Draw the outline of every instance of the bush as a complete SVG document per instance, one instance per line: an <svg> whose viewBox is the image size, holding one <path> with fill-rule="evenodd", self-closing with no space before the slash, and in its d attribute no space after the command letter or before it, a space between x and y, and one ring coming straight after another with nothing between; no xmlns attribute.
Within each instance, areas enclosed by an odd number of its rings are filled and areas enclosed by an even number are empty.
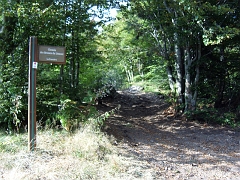
<svg viewBox="0 0 240 180"><path fill-rule="evenodd" d="M95 107L91 105L91 101L86 104L82 105L76 102L69 99L64 99L66 100L61 101L60 109L57 114L56 116L60 121L62 126L68 131L72 131L75 129L80 128L78 127L82 124L81 123L85 122L90 118L95 116L97 112Z"/></svg>
<svg viewBox="0 0 240 180"><path fill-rule="evenodd" d="M205 107L205 108L194 110L196 111L191 111L185 112L186 117L191 120L196 120L200 122L201 123L217 124L225 126L237 127L240 126L240 122L237 121L237 117L236 113L232 112L226 111L223 109L217 109L210 107Z"/></svg>

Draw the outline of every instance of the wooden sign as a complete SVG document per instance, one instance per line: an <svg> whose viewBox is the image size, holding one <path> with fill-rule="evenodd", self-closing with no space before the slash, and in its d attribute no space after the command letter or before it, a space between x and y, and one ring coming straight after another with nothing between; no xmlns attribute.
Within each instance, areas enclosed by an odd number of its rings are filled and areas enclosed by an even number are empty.
<svg viewBox="0 0 240 180"><path fill-rule="evenodd" d="M35 37L31 36L29 40L29 71L28 92L28 149L33 152L36 148L36 111L36 81L36 77L38 62L41 63L64 64L66 64L66 49L65 47L53 46L44 46L40 45L40 47L37 43L37 37Z"/></svg>
<svg viewBox="0 0 240 180"><path fill-rule="evenodd" d="M66 64L66 49L65 47L53 46L47 46L39 45L38 51L39 55L39 62L47 63L58 64Z"/></svg>

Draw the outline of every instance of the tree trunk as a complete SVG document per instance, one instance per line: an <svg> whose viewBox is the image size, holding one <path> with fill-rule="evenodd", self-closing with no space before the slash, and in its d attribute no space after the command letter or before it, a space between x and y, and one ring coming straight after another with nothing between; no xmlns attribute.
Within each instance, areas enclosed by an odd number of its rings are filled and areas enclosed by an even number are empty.
<svg viewBox="0 0 240 180"><path fill-rule="evenodd" d="M75 88L77 88L79 84L79 79L80 71L79 73L80 69L80 64L79 59L77 59L78 61L76 63L75 76Z"/></svg>
<svg viewBox="0 0 240 180"><path fill-rule="evenodd" d="M63 94L64 93L63 90L63 85L64 77L63 79L64 73L64 65L61 65L60 70L59 78L60 82L59 81L60 87L60 93Z"/></svg>
<svg viewBox="0 0 240 180"><path fill-rule="evenodd" d="M190 51L189 47L186 47L185 52L184 50L184 54L185 58L184 57L185 63L185 110L188 111L186 110L191 110L192 108L192 102L191 104L193 97L191 87L191 78L190 69L192 64L190 55Z"/></svg>
<svg viewBox="0 0 240 180"><path fill-rule="evenodd" d="M189 44L187 44L187 46L185 49L184 53L185 59L184 57L185 63L185 111L191 110L195 110L196 109L197 93L197 86L199 79L199 67L198 63L196 63L195 68L195 72L191 74L191 70L193 69L193 64L191 64L195 61L199 61L201 57L201 43L198 39L198 43L195 52L195 57L192 53L191 55Z"/></svg>
<svg viewBox="0 0 240 180"><path fill-rule="evenodd" d="M222 71L224 71L220 74L219 75L220 79L219 77L219 84L218 88L217 97L215 101L214 107L217 108L219 108L223 106L223 95L225 88L225 77L226 71L224 67ZM218 63L224 63L224 48L222 45L220 48L220 62Z"/></svg>
<svg viewBox="0 0 240 180"><path fill-rule="evenodd" d="M66 23L67 19L66 21L67 17L66 11L67 7L67 3L65 2L64 2L64 7L65 19L63 31L63 37L62 46L65 46L65 40L67 28L67 21ZM60 88L60 92L61 94L65 93L63 91L64 75L64 65L61 65L60 69L59 80L60 87L59 90Z"/></svg>
<svg viewBox="0 0 240 180"><path fill-rule="evenodd" d="M176 85L177 99L178 97L177 101L179 104L183 104L184 102L184 97L183 95L185 90L184 87L184 81L183 77L184 77L183 65L181 49L179 43L179 38L177 33L174 34L175 46L175 57L176 55L175 67L177 75L176 81Z"/></svg>
<svg viewBox="0 0 240 180"><path fill-rule="evenodd" d="M172 68L169 64L169 66L167 66L167 72L169 84L171 91L171 92L175 92L175 86L174 88L175 82L173 75Z"/></svg>
<svg viewBox="0 0 240 180"><path fill-rule="evenodd" d="M78 35L79 32L77 28L77 37L75 43L76 43L75 48L76 57L75 68L75 77L74 82L75 80L74 87L77 88L79 84L80 66L80 58L79 53L80 55L79 50L79 45L78 40L79 42Z"/></svg>

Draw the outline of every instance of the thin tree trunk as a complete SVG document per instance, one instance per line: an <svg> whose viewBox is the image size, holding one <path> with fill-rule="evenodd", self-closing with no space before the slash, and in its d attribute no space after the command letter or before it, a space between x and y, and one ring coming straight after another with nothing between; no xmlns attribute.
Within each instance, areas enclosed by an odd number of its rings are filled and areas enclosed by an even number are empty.
<svg viewBox="0 0 240 180"><path fill-rule="evenodd" d="M71 59L70 57L69 71L69 81L70 85L69 83L70 87L71 89L73 86L73 77L74 79L73 75L74 71L73 65L74 67L74 53L72 48Z"/></svg>
<svg viewBox="0 0 240 180"><path fill-rule="evenodd" d="M5 16L3 11L1 17L2 15L2 24L4 25L0 26L0 35L4 33L5 23Z"/></svg>
<svg viewBox="0 0 240 180"><path fill-rule="evenodd" d="M198 88L197 88L199 80L200 72L199 65L198 61L199 62L201 58L201 56L202 52L201 54L202 48L200 38L198 37L197 53L197 59L198 63L197 61L195 69L196 75L195 74L194 84L195 88L193 89L195 89L192 102L192 107L193 105L195 111L197 104L197 100Z"/></svg>
<svg viewBox="0 0 240 180"><path fill-rule="evenodd" d="M192 54L191 56L189 44L187 46L184 54L185 58L185 111L191 110L195 110L196 109L197 93L197 87L199 79L199 67L198 62L197 62L195 66L195 70L194 77L193 76L190 72L193 67L191 66L194 64L191 64L195 61L199 61L201 57L201 43L199 39L198 39L195 56L194 59Z"/></svg>
<svg viewBox="0 0 240 180"><path fill-rule="evenodd" d="M174 93L175 89L174 84L175 86L175 81L173 75L172 68L169 64L169 66L167 66L167 70L169 85L172 93L173 91Z"/></svg>
<svg viewBox="0 0 240 180"><path fill-rule="evenodd" d="M217 99L215 101L215 108L219 108L222 107L223 95L225 88L225 78L226 70L224 69L222 73L218 76L220 76L219 81L219 85L217 95ZM224 48L222 45L220 48L220 63L223 63L224 61Z"/></svg>
<svg viewBox="0 0 240 180"><path fill-rule="evenodd" d="M190 68L192 64L190 55L190 51L189 46L185 49L184 53L185 59L184 57L185 63L185 111L188 110L192 109L191 105L192 97L193 99L192 95L191 86L192 82L191 84L191 79Z"/></svg>
<svg viewBox="0 0 240 180"><path fill-rule="evenodd" d="M59 81L60 87L60 93L62 94L64 93L63 90L64 74L64 65L61 65L60 70L59 79L60 83ZM67 9L67 4L68 3L64 2L65 14L64 30L63 34L63 38L62 45L65 46L65 35L67 30L66 27L67 29L66 23L67 17L66 13Z"/></svg>
<svg viewBox="0 0 240 180"><path fill-rule="evenodd" d="M175 46L175 57L176 55L175 67L177 75L176 82L176 86L178 102L179 103L181 104L184 103L184 98L183 94L185 90L184 88L183 73L183 67L182 56L181 49L179 45L179 41L178 37L179 38L177 33L174 34Z"/></svg>
<svg viewBox="0 0 240 180"><path fill-rule="evenodd" d="M64 93L63 90L63 85L64 77L63 79L64 73L64 65L61 65L60 70L60 74L59 78L60 82L60 93L63 94Z"/></svg>
<svg viewBox="0 0 240 180"><path fill-rule="evenodd" d="M79 37L80 27L82 26L78 26L77 28L76 39L76 56L77 54L76 62L75 77L75 88L78 88L79 83L80 79L79 81L80 69L80 54L79 56L80 52L79 53L80 49L79 42ZM79 20L80 19L76 19L76 23L80 25L81 24ZM78 13L81 14L81 10L82 9L78 8ZM82 4L82 1L81 2Z"/></svg>

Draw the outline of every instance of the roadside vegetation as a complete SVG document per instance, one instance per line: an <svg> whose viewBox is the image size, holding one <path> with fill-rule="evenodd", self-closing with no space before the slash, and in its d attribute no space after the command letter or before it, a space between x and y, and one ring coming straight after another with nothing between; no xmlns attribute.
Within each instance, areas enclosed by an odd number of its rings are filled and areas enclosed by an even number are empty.
<svg viewBox="0 0 240 180"><path fill-rule="evenodd" d="M50 129L38 131L37 138L37 149L33 152L29 152L27 149L27 133L8 135L2 131L0 133L0 175L1 179L13 180L14 179L24 180L29 179L35 180L36 179L112 179L146 179L146 177L150 177L147 169L147 164L139 161L133 155L129 155L122 150L117 149L115 140L113 137L109 137L103 133L95 129L90 125L86 125L75 132L71 134L64 130L57 130Z"/></svg>

